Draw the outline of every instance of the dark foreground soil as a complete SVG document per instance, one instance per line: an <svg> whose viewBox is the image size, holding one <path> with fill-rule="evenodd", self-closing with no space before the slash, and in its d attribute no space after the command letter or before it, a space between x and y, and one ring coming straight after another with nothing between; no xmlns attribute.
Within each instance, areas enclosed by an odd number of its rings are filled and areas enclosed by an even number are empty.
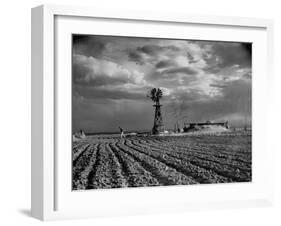
<svg viewBox="0 0 281 226"><path fill-rule="evenodd" d="M141 136L127 137L126 139L112 136L92 136L82 141L73 143L73 166L72 175L73 181L72 185L74 190L87 189L110 188L131 187L174 185L206 184L215 183L244 182L250 182L252 177L251 168L252 163L251 148L251 134L248 132L231 132L222 134L211 134L183 136L170 136L166 137L148 136Z"/></svg>

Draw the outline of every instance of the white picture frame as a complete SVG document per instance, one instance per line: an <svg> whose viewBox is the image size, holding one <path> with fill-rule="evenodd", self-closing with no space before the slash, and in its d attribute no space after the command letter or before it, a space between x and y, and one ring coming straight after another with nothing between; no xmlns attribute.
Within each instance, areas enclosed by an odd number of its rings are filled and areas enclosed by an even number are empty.
<svg viewBox="0 0 281 226"><path fill-rule="evenodd" d="M265 123L268 112L272 106L266 101L271 94L273 59L273 24L271 20L247 18L212 16L186 15L166 13L140 12L93 9L89 8L51 5L44 5L32 9L32 171L31 212L33 217L43 220L50 220L136 214L191 210L198 209L219 208L248 207L270 205L273 199L273 184L272 177L267 176L272 173L273 154L267 142L266 124L257 124L261 121ZM169 26L169 31L161 31L157 34L143 32L143 36L176 37L170 30L174 26L185 26L200 27L199 32L206 36L209 31L204 33L204 29L217 28L220 32L209 32L211 39L230 40L253 40L257 43L255 47L262 54L253 64L253 70L256 75L256 79L253 83L253 128L256 132L253 136L253 150L257 150L253 153L254 180L249 184L234 184L203 186L176 186L162 187L79 192L73 193L69 187L69 182L63 180L62 176L67 174L68 165L61 162L64 157L66 162L71 160L66 152L71 152L66 143L58 140L59 133L67 132L69 117L64 123L59 111L66 111L67 107L57 107L61 103L62 93L69 93L70 88L69 83L62 84L57 74L67 75L69 64L69 57L66 61L63 54L69 54L70 49L62 44L67 43L67 40L63 41L76 27L81 27L74 32L87 32L88 27L87 23L93 23L96 27L105 20L113 24L107 26L115 26L114 23L125 23L129 26L139 24L151 31L150 26ZM109 29L99 31L103 34L123 34L125 27L120 30ZM132 29L130 35L141 35L141 31ZM62 132L57 132L60 123L66 127ZM85 200L92 200L90 205L86 205ZM232 29L237 29L237 34L233 34ZM186 39L196 37L191 35ZM60 48L66 51L61 53ZM60 69L58 65L64 65ZM168 197L164 200L160 197ZM81 204L85 203L82 209Z"/></svg>

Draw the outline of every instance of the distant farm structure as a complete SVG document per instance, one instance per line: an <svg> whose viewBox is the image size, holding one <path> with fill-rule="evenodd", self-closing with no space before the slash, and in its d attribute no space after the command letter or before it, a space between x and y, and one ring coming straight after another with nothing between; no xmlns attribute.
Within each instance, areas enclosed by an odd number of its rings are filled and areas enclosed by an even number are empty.
<svg viewBox="0 0 281 226"><path fill-rule="evenodd" d="M229 129L229 125L228 121L222 122L215 122L207 121L205 122L196 122L188 123L184 123L184 127L183 130L184 132L188 132L194 130L198 128L214 126L219 127L223 127L227 129Z"/></svg>

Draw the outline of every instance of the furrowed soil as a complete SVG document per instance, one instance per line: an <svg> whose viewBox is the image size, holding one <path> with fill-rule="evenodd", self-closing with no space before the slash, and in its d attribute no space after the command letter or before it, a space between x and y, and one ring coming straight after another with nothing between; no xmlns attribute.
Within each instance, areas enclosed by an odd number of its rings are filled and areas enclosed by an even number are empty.
<svg viewBox="0 0 281 226"><path fill-rule="evenodd" d="M73 190L132 187L200 184L242 182L250 182L252 178L251 132L240 132L242 131L213 134L192 134L184 136L134 136L123 138L109 135L105 136L91 136L82 141L73 143L72 156L73 162L72 177L72 181Z"/></svg>

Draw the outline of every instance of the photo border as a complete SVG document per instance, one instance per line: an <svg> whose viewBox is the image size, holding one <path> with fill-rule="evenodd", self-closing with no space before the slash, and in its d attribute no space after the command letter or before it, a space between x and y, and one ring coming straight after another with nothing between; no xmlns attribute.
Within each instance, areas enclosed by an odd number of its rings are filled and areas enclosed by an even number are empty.
<svg viewBox="0 0 281 226"><path fill-rule="evenodd" d="M206 40L191 39L185 38L187 39L177 38L179 39L173 38L163 38L147 37L135 36L109 35L93 34L89 34L71 33L71 68L72 66L71 73L71 125L71 137L72 149L73 151L73 135L72 137L73 131L73 85L74 81L73 66L73 57L74 41L73 43L74 36L99 37L121 38L144 39L164 40L175 41L193 41L213 43L219 44L224 43L228 43L232 44L234 43L239 44L243 43L250 44L251 46L251 52L253 47L253 42L239 41L224 41ZM71 183L73 180L73 161L71 164L71 170L72 174L71 179ZM251 99L250 103L251 109L251 117L252 115L252 90L250 94L251 95ZM73 189L73 183L71 187L71 188L73 192L84 190L82 189ZM127 187L130 188L143 188L147 186L142 185L144 186L132 187ZM252 69L252 53L250 57L251 65L251 71ZM159 185L156 187L162 186L175 186L173 185ZM252 131L252 118L251 120L251 124L250 128ZM245 182L252 182L252 177L251 175L251 180ZM73 153L72 151L71 157L72 160L73 158ZM94 189L83 189L86 190L96 190ZM252 80L251 82L251 91L252 89ZM151 185L147 187L155 187ZM112 189L110 188L102 188L105 189ZM251 137L251 144L252 142L252 135ZM251 155L252 153L252 146L251 148ZM251 174L252 172L252 165L251 167ZM239 181L243 183L246 181ZM122 187L118 187L117 189L120 188L124 188ZM226 182L229 183L234 183L232 182ZM179 185L184 185L182 184L176 184ZM251 156L251 160L252 162L252 158ZM210 183L208 184L212 184L214 183ZM114 186L113 188L116 189ZM57 209L56 206L55 209Z"/></svg>

